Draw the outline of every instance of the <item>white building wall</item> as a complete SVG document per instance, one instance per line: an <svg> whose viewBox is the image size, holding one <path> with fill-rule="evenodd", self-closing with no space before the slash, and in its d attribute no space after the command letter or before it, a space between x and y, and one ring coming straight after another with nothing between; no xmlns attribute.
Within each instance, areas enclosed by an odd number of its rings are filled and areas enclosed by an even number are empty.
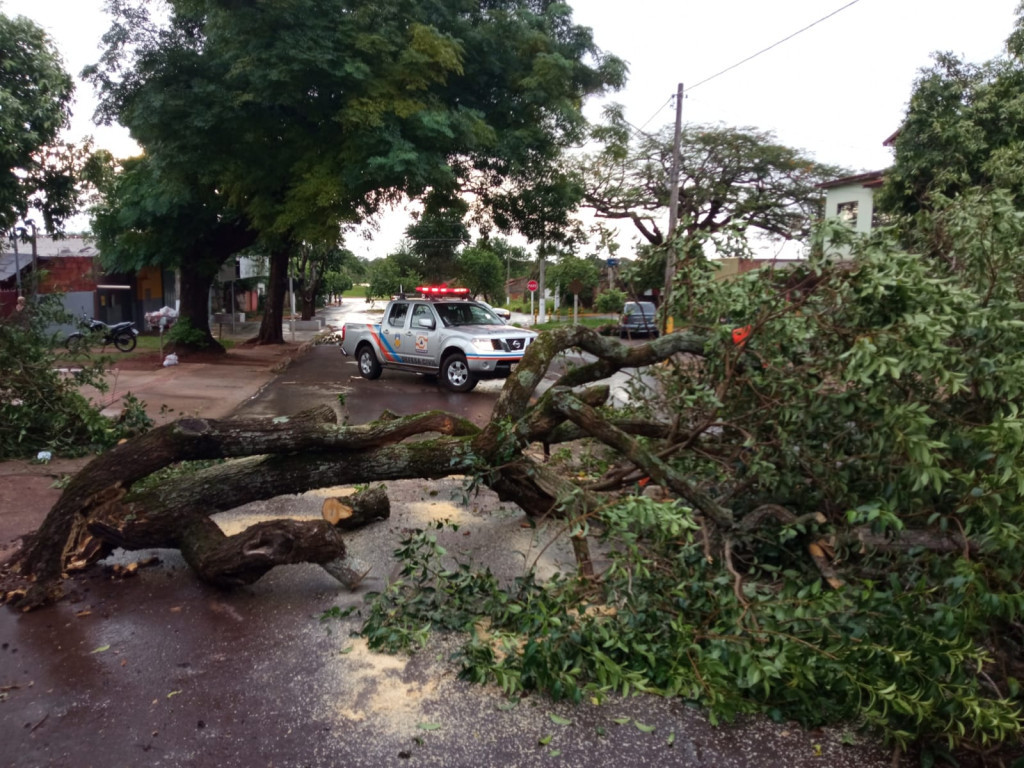
<svg viewBox="0 0 1024 768"><path fill-rule="evenodd" d="M873 201L874 189L861 183L839 186L828 189L826 195L826 218L833 219L837 218L849 223L856 232L869 234L871 230L874 211L874 205Z"/></svg>

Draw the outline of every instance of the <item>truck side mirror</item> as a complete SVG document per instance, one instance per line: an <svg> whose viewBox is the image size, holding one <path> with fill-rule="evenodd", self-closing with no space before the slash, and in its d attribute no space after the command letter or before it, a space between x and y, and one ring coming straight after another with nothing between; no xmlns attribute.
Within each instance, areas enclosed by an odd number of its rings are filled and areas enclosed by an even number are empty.
<svg viewBox="0 0 1024 768"><path fill-rule="evenodd" d="M422 328L432 330L435 328L435 322L433 318L429 317L420 317L416 319L416 326Z"/></svg>

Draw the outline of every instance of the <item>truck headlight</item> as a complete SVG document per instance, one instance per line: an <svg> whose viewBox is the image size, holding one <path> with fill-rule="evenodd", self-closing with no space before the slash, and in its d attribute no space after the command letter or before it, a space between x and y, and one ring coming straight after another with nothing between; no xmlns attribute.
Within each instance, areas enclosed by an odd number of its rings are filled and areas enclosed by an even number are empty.
<svg viewBox="0 0 1024 768"><path fill-rule="evenodd" d="M469 341L478 352L492 352L494 348L491 338L474 338Z"/></svg>

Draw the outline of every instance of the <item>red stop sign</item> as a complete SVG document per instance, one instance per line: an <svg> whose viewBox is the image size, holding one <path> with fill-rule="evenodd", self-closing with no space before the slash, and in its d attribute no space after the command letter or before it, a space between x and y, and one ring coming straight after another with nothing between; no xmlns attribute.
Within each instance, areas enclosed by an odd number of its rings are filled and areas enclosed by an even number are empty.
<svg viewBox="0 0 1024 768"><path fill-rule="evenodd" d="M538 284L536 280L529 280L527 284L528 291L535 292L538 288Z"/></svg>

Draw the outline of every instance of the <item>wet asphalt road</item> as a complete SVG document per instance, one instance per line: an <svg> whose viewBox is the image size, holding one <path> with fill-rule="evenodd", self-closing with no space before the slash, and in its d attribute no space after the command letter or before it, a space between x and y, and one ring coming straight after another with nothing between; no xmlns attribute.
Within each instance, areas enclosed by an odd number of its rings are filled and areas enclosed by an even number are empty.
<svg viewBox="0 0 1024 768"><path fill-rule="evenodd" d="M379 379L371 381L360 377L354 358L343 356L335 344L315 346L296 360L266 388L237 409L235 414L249 417L272 416L291 416L307 408L323 404L329 405L350 424L363 424L377 419L385 409L399 415L409 415L435 409L457 413L481 426L487 422L502 385L501 381L483 381L470 393L453 393L442 388L435 379L418 374L386 369Z"/></svg>
<svg viewBox="0 0 1024 768"><path fill-rule="evenodd" d="M70 599L25 616L0 608L0 768L251 767L451 766L457 768L564 766L626 768L651 765L702 768L883 768L891 756L869 744L843 745L841 731L805 732L791 724L756 721L717 729L683 701L641 697L574 706L532 695L513 705L496 690L458 680L454 641L441 637L412 658L374 655L356 635L366 591L381 589L395 573L394 547L404 531L447 517L462 526L444 546L477 559L505 578L521 572L525 553L544 552L545 567L563 567L572 555L549 528L523 529L519 509L484 496L467 497L458 478L436 482L410 481L389 484L392 518L351 534L349 552L374 568L356 593L342 588L315 565L278 568L255 585L226 593L197 582L176 552L163 550L121 556L127 562L154 554L160 562L123 581L100 569L78 582ZM238 410L243 415L285 416L320 403L331 404L352 424L375 420L385 408L402 415L442 407L484 424L501 382L483 383L472 393L456 395L417 375L388 371L376 382L365 381L333 345L315 347ZM340 488L251 504L220 517L230 531L273 516L318 517L323 496L340 494ZM321 621L321 613L336 606L358 611L344 620Z"/></svg>

